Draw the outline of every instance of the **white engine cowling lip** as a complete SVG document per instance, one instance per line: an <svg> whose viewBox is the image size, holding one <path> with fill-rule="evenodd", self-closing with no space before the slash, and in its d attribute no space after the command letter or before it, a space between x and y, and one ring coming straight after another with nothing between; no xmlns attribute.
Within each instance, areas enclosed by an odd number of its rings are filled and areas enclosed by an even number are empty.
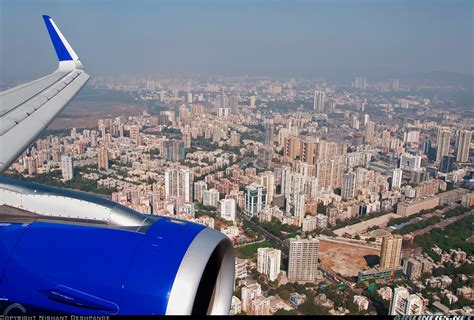
<svg viewBox="0 0 474 320"><path fill-rule="evenodd" d="M220 232L207 228L201 231L196 237L191 244L182 260L169 295L168 303L166 311L166 315L191 315L194 303L202 275L206 267L208 261L217 246L221 245L224 251L220 269L217 277L213 302L208 311L209 315L229 315L233 292L235 269L235 260L232 243L227 237Z"/></svg>

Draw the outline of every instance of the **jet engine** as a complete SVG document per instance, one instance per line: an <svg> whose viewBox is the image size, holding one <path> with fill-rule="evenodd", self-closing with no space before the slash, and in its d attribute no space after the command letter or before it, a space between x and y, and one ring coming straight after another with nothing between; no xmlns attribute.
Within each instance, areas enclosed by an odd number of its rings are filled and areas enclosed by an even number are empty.
<svg viewBox="0 0 474 320"><path fill-rule="evenodd" d="M228 238L218 231L187 221L161 216L144 215L109 200L85 193L48 187L1 177L0 182L0 315L42 314L113 315L225 315L229 314L234 282L234 257L232 244ZM53 210L47 208L46 204L53 205Z"/></svg>

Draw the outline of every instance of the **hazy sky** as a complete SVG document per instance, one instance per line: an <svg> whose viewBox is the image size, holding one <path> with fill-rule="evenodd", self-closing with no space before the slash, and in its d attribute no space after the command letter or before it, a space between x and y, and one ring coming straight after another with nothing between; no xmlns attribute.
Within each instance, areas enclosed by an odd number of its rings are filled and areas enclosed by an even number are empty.
<svg viewBox="0 0 474 320"><path fill-rule="evenodd" d="M413 72L450 71L473 74L473 22L474 0L395 1L385 0L331 0L311 1L291 0L283 1L241 0L172 0L168 1L124 0L97 1L85 0L0 0L0 80L23 79L43 74L56 68L56 57L40 15L47 14L52 17L76 51L89 73L93 75L117 75L124 74L145 75L232 74L237 75L332 76L343 77L399 74Z"/></svg>

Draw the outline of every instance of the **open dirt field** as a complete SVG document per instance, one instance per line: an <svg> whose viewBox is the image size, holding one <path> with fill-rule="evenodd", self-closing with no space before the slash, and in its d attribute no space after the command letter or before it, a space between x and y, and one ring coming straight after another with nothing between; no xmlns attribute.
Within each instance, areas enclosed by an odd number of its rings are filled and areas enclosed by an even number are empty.
<svg viewBox="0 0 474 320"><path fill-rule="evenodd" d="M116 102L110 102L72 101L48 127L48 130L68 128L92 128L97 127L97 121L102 118L111 118L119 116L124 116L126 117L136 115L140 115L145 108L139 104Z"/></svg>
<svg viewBox="0 0 474 320"><path fill-rule="evenodd" d="M321 261L322 266L329 268L338 273L344 276L356 276L359 271L365 269L369 266L372 266L378 263L380 251L376 249L365 248L348 244L336 243L323 240L320 240L319 254L319 258Z"/></svg>

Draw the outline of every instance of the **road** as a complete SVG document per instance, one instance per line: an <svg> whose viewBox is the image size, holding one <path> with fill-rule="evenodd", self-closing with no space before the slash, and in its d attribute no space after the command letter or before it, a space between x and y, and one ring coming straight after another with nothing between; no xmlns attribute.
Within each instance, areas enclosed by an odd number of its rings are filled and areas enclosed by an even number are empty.
<svg viewBox="0 0 474 320"><path fill-rule="evenodd" d="M362 294L362 289L352 287L353 283L336 274L333 270L318 265L319 270L321 271L323 275L329 282L338 284L339 283L344 283L348 289L358 294ZM249 217L242 213L238 211L237 215L239 218L248 222L262 233L266 237L270 238L276 243L283 249L289 250L289 244L278 237L272 234L265 229L261 226L252 221Z"/></svg>
<svg viewBox="0 0 474 320"><path fill-rule="evenodd" d="M241 212L238 212L237 215L241 220L244 220L248 222L253 226L267 238L272 240L287 251L289 250L289 245L278 237L274 235L258 224L254 223L250 218Z"/></svg>

